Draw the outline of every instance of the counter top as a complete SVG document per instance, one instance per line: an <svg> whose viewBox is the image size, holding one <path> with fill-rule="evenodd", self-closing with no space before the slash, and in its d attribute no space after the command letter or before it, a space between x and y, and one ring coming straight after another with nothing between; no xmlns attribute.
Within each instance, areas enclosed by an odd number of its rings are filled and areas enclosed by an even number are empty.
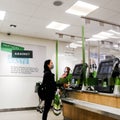
<svg viewBox="0 0 120 120"><path fill-rule="evenodd" d="M120 120L120 109L118 108L116 108L108 106L98 104L85 101L75 99L71 98L62 98L62 101L68 103L73 104L75 107L87 110L93 112L100 114L105 115L109 117L116 118L114 119Z"/></svg>
<svg viewBox="0 0 120 120"><path fill-rule="evenodd" d="M114 93L104 93L96 91L83 90L74 89L70 88L66 88L66 90L70 91L83 92L96 94L104 95L109 96L120 97L120 95L112 94Z"/></svg>

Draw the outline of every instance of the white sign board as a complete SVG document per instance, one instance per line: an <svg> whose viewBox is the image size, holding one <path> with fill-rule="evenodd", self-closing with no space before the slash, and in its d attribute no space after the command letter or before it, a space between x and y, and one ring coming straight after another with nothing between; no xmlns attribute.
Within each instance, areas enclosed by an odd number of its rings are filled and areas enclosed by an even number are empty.
<svg viewBox="0 0 120 120"><path fill-rule="evenodd" d="M26 76L30 77L35 76L42 76L43 74L43 68L44 62L46 58L46 48L45 46L33 45L25 44L21 44L9 42L1 42L0 59L0 75L3 76ZM33 58L13 58L12 56L12 52L13 50L28 51L32 51L33 56L31 57Z"/></svg>

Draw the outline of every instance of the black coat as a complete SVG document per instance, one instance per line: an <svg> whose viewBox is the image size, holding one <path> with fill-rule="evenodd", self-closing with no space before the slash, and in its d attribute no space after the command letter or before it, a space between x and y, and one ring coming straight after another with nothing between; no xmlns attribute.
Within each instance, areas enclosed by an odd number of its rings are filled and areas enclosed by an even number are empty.
<svg viewBox="0 0 120 120"><path fill-rule="evenodd" d="M54 74L49 70L50 71L45 71L44 73L43 80L43 84L46 88L46 90L45 95L47 99L54 99L54 96L57 89L56 87L56 83L54 78Z"/></svg>

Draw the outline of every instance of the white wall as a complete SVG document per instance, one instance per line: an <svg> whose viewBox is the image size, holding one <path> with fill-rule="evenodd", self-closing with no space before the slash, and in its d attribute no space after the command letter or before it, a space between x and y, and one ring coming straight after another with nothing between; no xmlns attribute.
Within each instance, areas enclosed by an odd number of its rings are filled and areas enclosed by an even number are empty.
<svg viewBox="0 0 120 120"><path fill-rule="evenodd" d="M16 77L0 76L0 109L11 108L31 107L39 105L38 104L38 97L36 93L34 91L35 87L35 83L38 81L42 81L42 78L36 77ZM16 43L31 44L35 45L46 46L46 59L52 59L54 63L55 59L54 57L55 53L55 41L46 40L42 39L31 38L27 37L17 36L14 35L8 36L6 34L2 34L1 32L0 37L0 41L8 41Z"/></svg>
<svg viewBox="0 0 120 120"><path fill-rule="evenodd" d="M34 91L35 87L35 83L38 81L42 81L42 77L16 77L0 76L0 109L16 108L27 107L34 107L38 105L38 96ZM55 56L56 46L56 41L41 39L27 37L14 35L9 36L1 33L0 36L0 41L5 41L17 43L29 44L36 45L45 46L46 48L46 59L52 59L52 60L55 66ZM68 43L63 42L59 42L59 77L60 77L64 70L65 66L69 66L73 70L75 64L77 64L81 62L82 57L82 53L81 48L77 49L74 50L74 54L72 55L70 55L66 54L66 47L65 47ZM55 69L54 68L53 73L55 73Z"/></svg>

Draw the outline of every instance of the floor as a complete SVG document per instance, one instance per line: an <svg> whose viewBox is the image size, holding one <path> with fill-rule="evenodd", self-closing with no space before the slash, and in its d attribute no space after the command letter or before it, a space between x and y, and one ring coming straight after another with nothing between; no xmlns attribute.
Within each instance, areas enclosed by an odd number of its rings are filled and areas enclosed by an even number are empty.
<svg viewBox="0 0 120 120"><path fill-rule="evenodd" d="M37 110L30 110L26 111L21 111L7 112L0 112L0 120L42 120L42 114L41 113L36 111ZM48 119L46 120L63 120L63 117L62 112L59 116L55 116L53 112L54 111L50 111L48 115Z"/></svg>

